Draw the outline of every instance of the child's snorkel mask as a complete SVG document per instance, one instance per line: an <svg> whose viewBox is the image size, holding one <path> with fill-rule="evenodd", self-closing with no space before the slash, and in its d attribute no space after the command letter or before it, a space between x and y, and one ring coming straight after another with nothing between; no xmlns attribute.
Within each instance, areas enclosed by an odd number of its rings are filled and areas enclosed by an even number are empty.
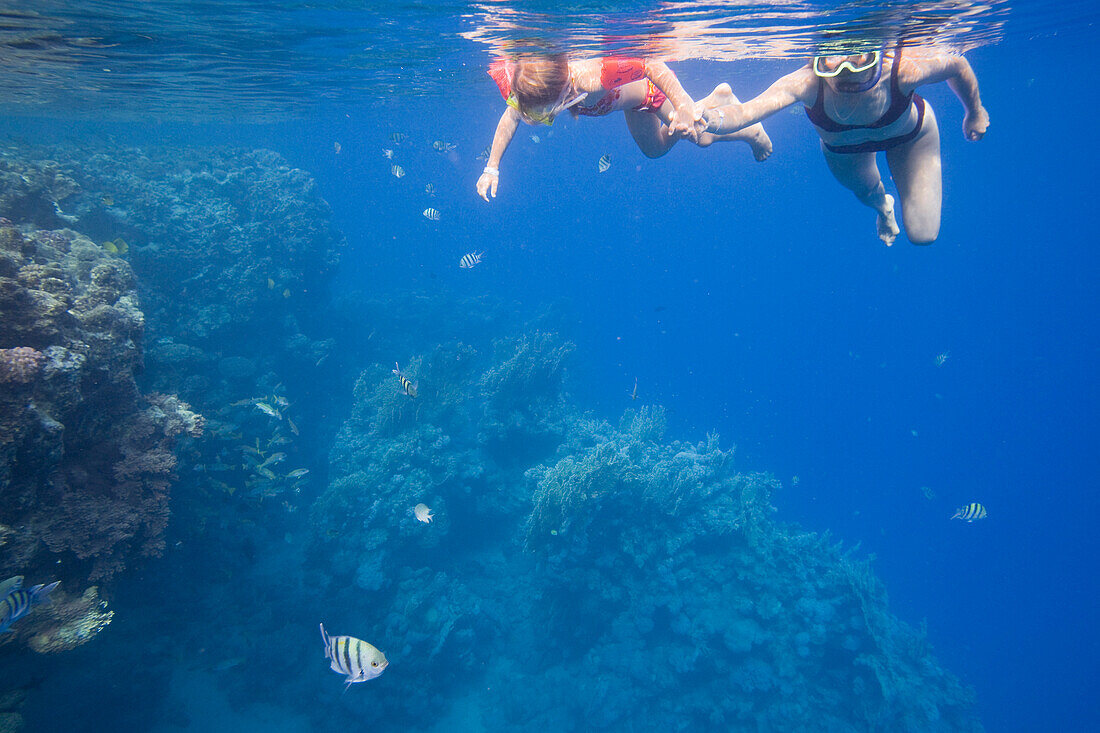
<svg viewBox="0 0 1100 733"><path fill-rule="evenodd" d="M882 69L881 62L881 54L879 50L870 52L844 56L838 55L816 56L813 61L813 70L816 76L823 78L836 78L844 72L851 74L858 74L874 68L876 72L863 82L839 80L834 85L839 92L856 93L869 90L877 84L881 76Z"/></svg>
<svg viewBox="0 0 1100 733"><path fill-rule="evenodd" d="M572 84L567 83L563 88L557 101L552 105L530 109L521 109L514 94L509 96L507 104L517 111L522 119L529 124L551 126L556 116L563 111L579 103L586 97L588 93L581 93L573 96L567 100L566 96L572 91Z"/></svg>

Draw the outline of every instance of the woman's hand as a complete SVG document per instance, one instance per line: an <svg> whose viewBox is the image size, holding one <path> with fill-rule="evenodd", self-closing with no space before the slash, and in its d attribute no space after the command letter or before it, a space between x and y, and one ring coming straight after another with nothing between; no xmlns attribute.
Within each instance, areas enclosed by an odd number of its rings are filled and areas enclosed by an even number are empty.
<svg viewBox="0 0 1100 733"><path fill-rule="evenodd" d="M968 141L977 141L983 138L989 126L989 117L985 108L979 105L977 109L972 113L967 113L964 118L963 125L963 129L964 135Z"/></svg>
<svg viewBox="0 0 1100 733"><path fill-rule="evenodd" d="M700 137L706 130L707 125L701 114L696 115L695 105L691 104L676 109L673 113L669 122L669 133L682 135L693 142L698 143Z"/></svg>
<svg viewBox="0 0 1100 733"><path fill-rule="evenodd" d="M487 168L480 176L477 183L477 194L488 203L490 196L496 198L499 179L499 171Z"/></svg>

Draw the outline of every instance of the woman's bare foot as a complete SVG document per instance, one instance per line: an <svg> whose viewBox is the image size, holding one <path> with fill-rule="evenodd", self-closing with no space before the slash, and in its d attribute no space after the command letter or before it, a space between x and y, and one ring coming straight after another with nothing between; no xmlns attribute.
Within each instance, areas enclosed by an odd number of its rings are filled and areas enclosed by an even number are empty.
<svg viewBox="0 0 1100 733"><path fill-rule="evenodd" d="M750 145L754 156L757 161L764 161L772 154L773 150L772 142L763 127L761 123L757 123L741 131L742 139Z"/></svg>
<svg viewBox="0 0 1100 733"><path fill-rule="evenodd" d="M888 246L891 246L901 231L896 221L894 209L894 199L890 194L885 194L883 206L879 213L877 223L877 230L879 238Z"/></svg>
<svg viewBox="0 0 1100 733"><path fill-rule="evenodd" d="M766 160L773 153L773 146L761 123L757 123L749 127L733 133L721 134L705 133L700 136L699 145L705 147L715 142L726 141L743 141L751 146L756 161ZM739 99L734 95L730 86L724 82L717 85L709 95L696 103L695 110L697 117L702 118L704 112L733 104L739 104Z"/></svg>
<svg viewBox="0 0 1100 733"><path fill-rule="evenodd" d="M706 97L696 102L695 109L696 115L700 117L707 110L714 109L739 102L738 98L734 95L731 88L728 84L723 82L717 85L711 93Z"/></svg>

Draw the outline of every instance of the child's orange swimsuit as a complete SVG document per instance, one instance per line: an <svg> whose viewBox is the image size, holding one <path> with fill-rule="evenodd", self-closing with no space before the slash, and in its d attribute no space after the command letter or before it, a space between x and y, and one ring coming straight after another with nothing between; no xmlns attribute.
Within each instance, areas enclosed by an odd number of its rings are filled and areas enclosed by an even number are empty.
<svg viewBox="0 0 1100 733"><path fill-rule="evenodd" d="M575 105L571 109L581 116L603 116L609 114L620 96L620 86L636 81L646 80L647 88L643 102L632 109L639 111L656 113L667 97L645 76L645 61L641 59L618 57L608 57L601 61L601 85L608 91L592 106ZM514 65L499 57L491 63L488 73L496 83L503 98L507 101L511 95L511 78L514 71Z"/></svg>

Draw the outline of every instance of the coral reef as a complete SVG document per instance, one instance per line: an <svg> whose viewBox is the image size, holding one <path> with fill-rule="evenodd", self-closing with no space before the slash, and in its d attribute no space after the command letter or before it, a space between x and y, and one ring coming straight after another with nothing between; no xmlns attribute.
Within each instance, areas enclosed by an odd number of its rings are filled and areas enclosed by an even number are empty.
<svg viewBox="0 0 1100 733"><path fill-rule="evenodd" d="M10 349L0 349L0 383L7 382L13 382L26 383L32 381L38 374L45 359L42 353L30 347L17 347Z"/></svg>
<svg viewBox="0 0 1100 733"><path fill-rule="evenodd" d="M62 591L56 591L50 603L39 608L34 632L29 641L29 646L35 651L42 654L53 653L70 650L89 640L110 624L115 612L107 610L107 603L99 598L97 586L90 586L81 596L69 597Z"/></svg>
<svg viewBox="0 0 1100 733"><path fill-rule="evenodd" d="M775 523L770 498L779 485L767 475L740 473L714 434L698 445L664 440L665 417L660 407L628 412L618 427L578 414L563 397L564 370L571 347L548 333L533 333L483 348L451 343L401 365L421 387L417 400L406 397L383 365L364 371L356 386L354 411L337 437L330 459L330 485L313 506L313 557L332 569L326 593L334 607L355 607L356 629L384 649L401 678L386 680L389 695L370 704L395 720L413 721L419 711L474 680L490 703L482 710L487 727L537 729L908 730L978 730L971 694L936 664L925 638L889 614L885 593L868 568L822 536ZM415 522L411 508L423 500L437 515L431 526ZM367 590L370 604L355 603Z"/></svg>
<svg viewBox="0 0 1100 733"><path fill-rule="evenodd" d="M0 360L5 378L0 390L0 518L5 528L0 565L7 573L49 575L75 590L90 580L108 578L134 557L159 553L168 516L168 492L176 462L172 449L179 435L199 436L204 421L175 396L141 394L134 377L143 367L144 316L138 305L134 276L129 264L72 230L18 230L9 222L1 222L0 231Z"/></svg>
<svg viewBox="0 0 1100 733"><path fill-rule="evenodd" d="M226 347L232 339L256 340L255 329L264 324L280 332L289 302L312 301L323 294L343 240L329 225L331 210L317 194L314 179L302 170L290 167L280 155L268 150L106 147L99 149L56 146L12 149L0 161L0 213L16 223L48 228L70 227L101 243L124 238L128 259L140 278L141 295L154 337L168 336L193 345L209 340Z"/></svg>
<svg viewBox="0 0 1100 733"><path fill-rule="evenodd" d="M720 450L716 435L697 445L661 443L663 416L659 410L645 409L626 417L619 429L583 421L558 461L529 471L534 505L526 526L525 546L539 558L546 603L542 623L568 658L581 657L603 677L640 680L629 689L575 688L569 704L597 726L673 726L686 720L727 729L915 730L972 730L971 696L935 664L925 639L888 614L885 594L866 565L844 554L825 537L774 524L769 496L778 485L765 475L736 473L731 452ZM654 701L676 699L675 706Z"/></svg>

